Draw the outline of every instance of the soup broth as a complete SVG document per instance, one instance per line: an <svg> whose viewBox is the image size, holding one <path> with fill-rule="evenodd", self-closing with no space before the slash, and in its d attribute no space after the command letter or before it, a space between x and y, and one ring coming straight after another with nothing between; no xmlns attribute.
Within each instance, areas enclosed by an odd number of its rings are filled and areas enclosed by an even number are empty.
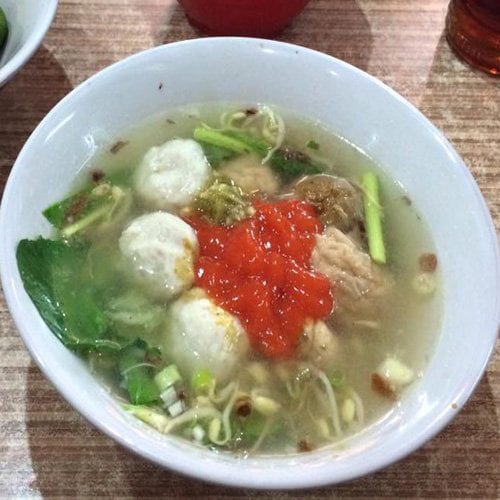
<svg viewBox="0 0 500 500"><path fill-rule="evenodd" d="M429 232L404 189L360 149L321 125L278 109L221 104L191 106L159 114L118 137L93 157L69 198L44 212L57 229L56 242L62 242L59 251L79 271L51 287L52 293L69 289L77 296L60 302L71 311L73 299L92 312L79 314L72 322L48 318L29 285L36 277L27 268L30 241L18 249L18 261L26 288L48 324L64 343L87 358L91 367L129 411L164 434L176 434L198 445L243 454L307 452L318 447L337 444L388 414L418 381L430 355L439 327L441 304L437 259ZM381 218L385 263L373 258L369 211ZM184 169L183 179L154 180L168 164L167 170ZM367 173L375 175L379 200L374 199L363 179ZM73 334L74 325L89 335ZM185 185L194 193L184 196ZM152 185L160 194L150 195Z"/></svg>

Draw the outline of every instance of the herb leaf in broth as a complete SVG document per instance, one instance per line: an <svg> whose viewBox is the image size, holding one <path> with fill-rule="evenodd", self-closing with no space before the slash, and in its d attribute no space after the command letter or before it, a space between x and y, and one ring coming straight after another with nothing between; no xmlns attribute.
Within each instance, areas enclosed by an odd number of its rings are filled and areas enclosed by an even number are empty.
<svg viewBox="0 0 500 500"><path fill-rule="evenodd" d="M55 335L65 343L66 337L63 314L55 297L52 281L52 263L60 253L64 252L64 243L60 241L47 240L40 238L36 240L21 240L17 248L17 252L16 256L20 273L25 289L35 305L43 319Z"/></svg>
<svg viewBox="0 0 500 500"><path fill-rule="evenodd" d="M90 187L51 205L42 212L45 217L55 228L60 229L66 225L69 217L71 217L72 212L81 213L86 208L87 202L87 196L90 191Z"/></svg>
<svg viewBox="0 0 500 500"><path fill-rule="evenodd" d="M88 187L73 195L48 207L43 213L47 220L55 227L60 230L63 237L68 238L80 233L84 232L94 225L99 224L109 223L124 217L131 205L131 196L128 189L106 182Z"/></svg>
<svg viewBox="0 0 500 500"><path fill-rule="evenodd" d="M119 366L120 372L126 384L130 400L134 405L151 403L159 398L160 394L159 389L154 380L154 367L146 360L147 352L147 344L139 340L122 351Z"/></svg>
<svg viewBox="0 0 500 500"><path fill-rule="evenodd" d="M142 294L136 290L131 290L127 292L113 296L106 301L105 313L111 324L110 328L119 335L134 339L138 337L148 341L152 345L157 344L155 335L158 329L163 323L165 319L165 307L159 304L155 304Z"/></svg>
<svg viewBox="0 0 500 500"><path fill-rule="evenodd" d="M303 175L309 175L322 173L323 169L319 166L311 162L307 155L298 152L287 150L280 150L273 154L270 160L271 167L286 181L290 181Z"/></svg>
<svg viewBox="0 0 500 500"><path fill-rule="evenodd" d="M324 172L323 168L313 163L307 155L299 151L293 151L288 148L280 148L272 154L269 160L270 165L280 176L284 181L290 181L302 175L310 175ZM239 141L247 146L254 152L264 157L271 149L271 145L263 139L259 139L243 132L235 131L228 131L227 135Z"/></svg>
<svg viewBox="0 0 500 500"><path fill-rule="evenodd" d="M320 144L312 139L307 142L306 147L312 150L318 151L320 148Z"/></svg>
<svg viewBox="0 0 500 500"><path fill-rule="evenodd" d="M62 240L51 240L39 238L35 240L22 239L17 248L17 261L24 287L44 320L55 335L68 347L73 350L104 349L120 350L124 344L122 340L107 337L108 320L98 304L91 284L82 277L87 246L80 244L70 244Z"/></svg>
<svg viewBox="0 0 500 500"><path fill-rule="evenodd" d="M201 141L199 141L203 149L206 158L210 165L215 168L221 163L225 161L229 160L233 158L237 155L234 151L208 143Z"/></svg>
<svg viewBox="0 0 500 500"><path fill-rule="evenodd" d="M262 156L265 156L272 146L265 140L256 138L244 132L236 131L231 130L226 133L229 137L236 139L247 146L250 150L250 152L254 152Z"/></svg>
<svg viewBox="0 0 500 500"><path fill-rule="evenodd" d="M213 148L218 148L218 150L233 151L233 156L253 152L264 158L269 153L272 147L265 139L256 138L247 133L233 130L222 132L205 126L201 126L194 129L193 137L205 146L209 145ZM298 151L293 151L287 148L282 148L272 153L269 160L270 165L275 172L279 174L282 179L286 181L290 181L302 175L310 175L323 172L323 168L313 163L307 155ZM219 164L221 157L217 158Z"/></svg>
<svg viewBox="0 0 500 500"><path fill-rule="evenodd" d="M113 171L104 173L104 180L109 184L116 186L128 188L132 187L134 183L134 177L130 168L120 167Z"/></svg>

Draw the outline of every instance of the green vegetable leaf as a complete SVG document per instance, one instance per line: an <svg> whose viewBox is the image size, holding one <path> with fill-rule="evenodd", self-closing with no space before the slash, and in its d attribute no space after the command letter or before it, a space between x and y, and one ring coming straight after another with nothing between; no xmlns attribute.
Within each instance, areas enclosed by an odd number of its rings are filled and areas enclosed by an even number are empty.
<svg viewBox="0 0 500 500"><path fill-rule="evenodd" d="M111 324L111 328L118 334L122 336L126 336L130 338L143 337L152 344L155 344L155 333L162 324L165 318L165 307L150 301L147 297L135 290L131 290L123 294L115 296L108 300L106 304L105 313Z"/></svg>
<svg viewBox="0 0 500 500"><path fill-rule="evenodd" d="M52 225L61 231L62 236L68 238L74 235L85 231L96 224L100 224L123 217L131 205L131 196L128 189L105 182L94 186L87 187L75 194L59 202L55 203L44 210L43 214Z"/></svg>
<svg viewBox="0 0 500 500"><path fill-rule="evenodd" d="M148 365L146 359L147 345L142 341L139 340L122 351L119 366L120 371L125 381L131 402L135 405L147 404L155 401L160 397L160 392L158 387L154 380L154 371L153 367Z"/></svg>
<svg viewBox="0 0 500 500"><path fill-rule="evenodd" d="M43 214L50 223L55 227L59 229L63 227L67 224L72 212L80 212L84 210L88 202L88 195L89 189L85 189L77 193L51 205L43 211Z"/></svg>
<svg viewBox="0 0 500 500"><path fill-rule="evenodd" d="M280 436L286 434L284 423L282 419L265 417L253 410L247 418L233 417L232 422L232 427L234 430L234 440L239 441L238 445L249 446L253 445L261 436L265 431L265 439L268 444L270 440L274 440Z"/></svg>
<svg viewBox="0 0 500 500"><path fill-rule="evenodd" d="M268 419L260 414L254 411L250 415L242 421L241 428L242 433L244 437L251 441L255 440L259 437L263 430L265 424Z"/></svg>
<svg viewBox="0 0 500 500"><path fill-rule="evenodd" d="M270 162L271 166L284 180L289 181L294 179L302 175L308 175L317 174L323 172L323 169L310 161L306 155L294 152L285 152L281 150L272 155Z"/></svg>
<svg viewBox="0 0 500 500"><path fill-rule="evenodd" d="M66 244L60 241L47 240L40 238L36 240L21 240L18 245L16 256L21 278L28 294L37 308L41 316L53 333L64 342L66 338L66 334L63 315L55 298L52 281L52 267L50 263L62 259L62 255L67 251Z"/></svg>
<svg viewBox="0 0 500 500"><path fill-rule="evenodd" d="M17 260L20 273L25 289L50 329L66 346L73 350L105 349L119 350L130 341L107 336L108 321L96 300L90 283L83 274L86 247L81 245L71 244L63 241L39 238L35 240L20 240L17 249Z"/></svg>
<svg viewBox="0 0 500 500"><path fill-rule="evenodd" d="M322 168L312 162L308 156L298 151L293 151L283 148L273 153L270 159L270 165L285 181L289 181L302 175L310 175L323 172ZM267 141L253 137L243 132L230 131L225 134L243 144L244 144L253 152L258 154L263 157L269 152L271 146ZM313 141L309 141L308 147L319 149L319 145Z"/></svg>
<svg viewBox="0 0 500 500"><path fill-rule="evenodd" d="M122 167L111 170L113 171L106 171L104 178L105 182L112 185L117 186L128 188L132 188L134 181L134 176L132 173L132 169L128 167Z"/></svg>
<svg viewBox="0 0 500 500"><path fill-rule="evenodd" d="M307 144L306 143L306 147L312 150L314 150L316 151L320 149L319 143L313 140L309 140Z"/></svg>
<svg viewBox="0 0 500 500"><path fill-rule="evenodd" d="M206 158L210 165L215 168L223 162L233 158L238 154L233 151L211 144L204 142L200 141L203 150Z"/></svg>
<svg viewBox="0 0 500 500"><path fill-rule="evenodd" d="M246 145L249 150L262 156L265 156L272 146L268 142L263 139L259 139L249 135L243 132L235 131L229 131L225 134L233 138Z"/></svg>
<svg viewBox="0 0 500 500"><path fill-rule="evenodd" d="M271 147L267 142L253 137L243 132L231 131L222 132L206 127L197 127L194 131L194 138L201 144L208 161L213 168L214 168L224 161L226 161L240 154L255 152L263 157Z"/></svg>
<svg viewBox="0 0 500 500"><path fill-rule="evenodd" d="M243 132L235 131L229 131L223 132L204 126L199 126L194 131L194 138L203 144L207 144L217 148L231 151L235 154L256 153L264 158L271 148L271 146L267 141L252 136ZM286 148L282 148L271 155L270 162L271 167L287 182L302 175L309 175L323 172L323 169L312 162L308 156L298 151L291 151Z"/></svg>
<svg viewBox="0 0 500 500"><path fill-rule="evenodd" d="M206 126L199 126L194 129L193 136L195 140L232 151L239 154L250 152L250 148L243 142L224 133Z"/></svg>
<svg viewBox="0 0 500 500"><path fill-rule="evenodd" d="M74 282L69 275L67 276L60 275L56 272L54 276L54 290L65 320L65 328L72 342L76 344L83 343L87 345L99 344L107 331L108 323L107 319L98 305L93 295L92 289L87 286L80 287L76 287Z"/></svg>
<svg viewBox="0 0 500 500"><path fill-rule="evenodd" d="M1 50L7 38L9 30L7 20L4 12L0 6L0 50Z"/></svg>

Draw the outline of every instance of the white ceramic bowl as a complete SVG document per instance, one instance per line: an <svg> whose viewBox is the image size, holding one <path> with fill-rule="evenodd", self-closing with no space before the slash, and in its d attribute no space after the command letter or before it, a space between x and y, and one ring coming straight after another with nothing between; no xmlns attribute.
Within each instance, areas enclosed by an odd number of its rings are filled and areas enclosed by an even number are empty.
<svg viewBox="0 0 500 500"><path fill-rule="evenodd" d="M0 87L4 85L31 57L42 41L52 22L57 8L58 0L0 0L0 5L5 13L8 23L9 33L5 47L0 53Z"/></svg>
<svg viewBox="0 0 500 500"><path fill-rule="evenodd" d="M442 134L411 105L377 80L341 61L301 47L271 41L231 38L211 38L171 44L148 50L109 67L75 89L52 110L32 134L18 158L6 187L0 215L1 274L4 289L13 318L33 358L65 398L97 427L128 448L161 465L203 479L232 485L262 488L292 488L316 486L351 479L370 472L403 457L437 433L466 401L482 374L494 345L499 319L499 267L497 241L492 222L479 191L465 165ZM343 452L319 450L303 455L246 459L244 464L237 458L200 449L173 437L163 437L125 413L87 371L85 364L67 350L47 328L23 289L15 259L15 248L19 239L49 233L49 228L40 211L65 194L73 179L100 145L109 145L119 133L159 110L191 102L222 100L271 103L319 120L360 147L399 180L430 227L440 260L445 298L442 329L426 373L397 410L356 437Z"/></svg>

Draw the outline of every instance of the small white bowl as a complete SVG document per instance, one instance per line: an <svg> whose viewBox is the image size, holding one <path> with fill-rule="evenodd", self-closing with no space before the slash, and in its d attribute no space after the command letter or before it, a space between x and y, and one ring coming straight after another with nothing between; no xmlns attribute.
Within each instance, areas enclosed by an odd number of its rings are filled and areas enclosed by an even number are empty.
<svg viewBox="0 0 500 500"><path fill-rule="evenodd" d="M6 15L9 31L6 43L0 54L0 88L21 68L26 64L41 43L51 24L57 8L58 0L0 0L0 6Z"/></svg>
<svg viewBox="0 0 500 500"><path fill-rule="evenodd" d="M459 156L439 131L409 103L374 78L341 61L302 47L266 40L234 38L209 38L165 45L137 54L106 69L76 88L51 111L32 134L16 161L5 190L0 216L0 271L9 309L31 355L62 395L97 427L128 448L161 465L201 479L237 486L260 488L294 488L318 486L355 478L387 465L410 453L442 429L469 397L482 374L494 346L499 322L500 277L497 240L493 224L478 188ZM23 288L14 256L19 239L51 234L40 211L66 194L72 182L99 146L109 145L120 133L160 110L199 101L228 101L273 104L318 120L364 150L404 187L430 228L439 258L444 294L443 320L433 355L422 379L391 414L353 438L344 450L321 449L300 455L249 458L245 460L199 448L174 437L163 437L126 413L91 375L83 362L65 348L47 328Z"/></svg>

